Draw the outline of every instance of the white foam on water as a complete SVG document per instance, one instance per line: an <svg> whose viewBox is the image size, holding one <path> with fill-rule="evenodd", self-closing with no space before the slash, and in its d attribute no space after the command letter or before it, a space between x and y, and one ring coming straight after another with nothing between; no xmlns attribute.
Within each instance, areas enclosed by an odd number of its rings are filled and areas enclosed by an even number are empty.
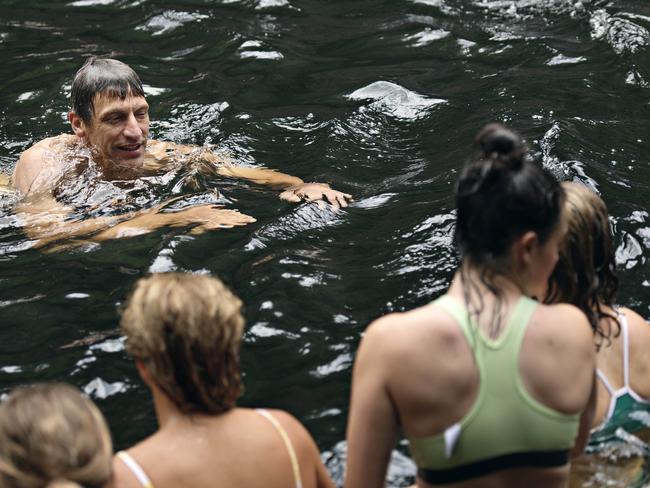
<svg viewBox="0 0 650 488"><path fill-rule="evenodd" d="M458 11L447 4L445 0L411 0L413 3L435 7L439 9L443 14L453 15L458 13Z"/></svg>
<svg viewBox="0 0 650 488"><path fill-rule="evenodd" d="M108 353L114 353L124 351L125 349L126 337L121 337L119 338L106 340L100 343L95 344L90 347L91 350L99 350Z"/></svg>
<svg viewBox="0 0 650 488"><path fill-rule="evenodd" d="M248 40L248 41L243 42L239 49L247 49L255 47L256 48L262 47L262 45L263 45L261 41L253 40Z"/></svg>
<svg viewBox="0 0 650 488"><path fill-rule="evenodd" d="M583 13L585 10L585 4L591 0L474 0L474 5L496 15L517 19L526 19L549 13L552 14L568 14L573 17Z"/></svg>
<svg viewBox="0 0 650 488"><path fill-rule="evenodd" d="M615 254L615 259L617 266L623 266L627 269L631 269L638 264L638 259L642 258L643 252L642 246L635 237L625 231L620 240L620 244L617 248Z"/></svg>
<svg viewBox="0 0 650 488"><path fill-rule="evenodd" d="M384 81L377 81L365 87L358 89L345 97L351 100L374 100L370 107L392 116L403 119L416 119L421 118L427 115L429 110L437 105L447 103L447 100L442 99L430 98L407 89L395 83Z"/></svg>
<svg viewBox="0 0 650 488"><path fill-rule="evenodd" d="M71 2L68 6L82 7L87 6L110 5L116 2L118 0L76 0L78 1Z"/></svg>
<svg viewBox="0 0 650 488"><path fill-rule="evenodd" d="M90 297L90 295L86 293L82 293L78 292L74 293L75 292L65 295L65 298L72 299L84 299Z"/></svg>
<svg viewBox="0 0 650 488"><path fill-rule="evenodd" d="M546 64L548 66L553 66L571 64L576 64L581 63L587 61L587 58L582 56L576 57L569 57L559 54L550 59Z"/></svg>
<svg viewBox="0 0 650 488"><path fill-rule="evenodd" d="M17 97L16 101L21 102L22 102L36 98L40 93L40 91L29 91L23 93Z"/></svg>
<svg viewBox="0 0 650 488"><path fill-rule="evenodd" d="M151 18L143 25L136 27L135 30L151 31L153 36L161 35L172 31L182 26L187 23L197 22L210 16L203 14L170 10L162 13Z"/></svg>
<svg viewBox="0 0 650 488"><path fill-rule="evenodd" d="M398 193L385 193L383 194L377 195L362 199L353 203L352 206L359 208L370 209L378 208L384 205L390 201Z"/></svg>
<svg viewBox="0 0 650 488"><path fill-rule="evenodd" d="M438 40L443 39L449 36L451 33L442 29L435 29L427 28L422 31L416 34L405 37L405 41L412 42L413 46L418 47L428 45Z"/></svg>
<svg viewBox="0 0 650 488"><path fill-rule="evenodd" d="M629 72L628 72L624 83L631 85L636 85L645 88L650 88L650 82L646 81L640 73L635 69ZM640 142L642 141L637 141Z"/></svg>
<svg viewBox="0 0 650 488"><path fill-rule="evenodd" d="M280 60L284 58L283 54L276 51L244 51L239 54L242 59L253 58L263 60Z"/></svg>
<svg viewBox="0 0 650 488"><path fill-rule="evenodd" d="M310 374L313 376L320 378L326 377L334 373L348 370L353 362L353 356L348 352L346 352L341 354L329 363L324 365L318 366L315 371L311 371Z"/></svg>
<svg viewBox="0 0 650 488"><path fill-rule="evenodd" d="M13 365L9 366L5 366L0 368L0 371L4 373L13 374L22 372L23 370L21 366Z"/></svg>
<svg viewBox="0 0 650 488"><path fill-rule="evenodd" d="M256 40L247 40L239 48L239 54L240 58L245 59L251 58L263 60L280 60L284 58L283 54L274 50L267 50L263 42Z"/></svg>
<svg viewBox="0 0 650 488"><path fill-rule="evenodd" d="M124 382L119 382L109 383L98 377L97 377L82 388L86 394L96 399L104 399L115 394L124 392L128 390L128 385Z"/></svg>
<svg viewBox="0 0 650 488"><path fill-rule="evenodd" d="M143 89L146 95L151 96L158 96L170 90L166 88L164 88L154 87L150 85L144 84L143 85Z"/></svg>
<svg viewBox="0 0 650 488"><path fill-rule="evenodd" d="M259 0L257 7L256 5L256 10L260 10L268 8L275 8L289 6L290 2L286 0Z"/></svg>
<svg viewBox="0 0 650 488"><path fill-rule="evenodd" d="M599 9L593 13L590 19L591 33L592 38L598 40L605 40L617 54L622 54L626 52L634 53L638 51L642 48L650 45L650 32L645 28L637 24L632 21L617 15L610 15L603 9Z"/></svg>

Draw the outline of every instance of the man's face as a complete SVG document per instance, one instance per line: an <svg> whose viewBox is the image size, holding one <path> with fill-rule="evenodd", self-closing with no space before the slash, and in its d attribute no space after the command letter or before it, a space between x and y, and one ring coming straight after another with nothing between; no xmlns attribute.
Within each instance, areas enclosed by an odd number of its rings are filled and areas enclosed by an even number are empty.
<svg viewBox="0 0 650 488"><path fill-rule="evenodd" d="M96 153L97 158L114 166L132 169L141 167L143 163L149 129L148 105L145 99L139 96L128 96L123 100L118 97L110 97L100 94L95 96L93 118L87 125L72 113L70 118L75 134L84 139Z"/></svg>

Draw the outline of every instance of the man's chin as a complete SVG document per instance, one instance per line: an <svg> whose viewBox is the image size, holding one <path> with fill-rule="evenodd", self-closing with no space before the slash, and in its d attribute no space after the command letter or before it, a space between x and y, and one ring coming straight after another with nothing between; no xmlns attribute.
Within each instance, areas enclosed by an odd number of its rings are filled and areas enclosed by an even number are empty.
<svg viewBox="0 0 650 488"><path fill-rule="evenodd" d="M118 151L112 156L111 160L115 166L126 169L138 169L142 167L144 163L145 156L144 147L141 151L134 151L129 152L123 151Z"/></svg>
<svg viewBox="0 0 650 488"><path fill-rule="evenodd" d="M120 159L116 160L116 166L123 168L138 169L142 167L144 163L144 156L138 158Z"/></svg>
<svg viewBox="0 0 650 488"><path fill-rule="evenodd" d="M106 176L110 178L129 178L134 176L138 176L141 172L144 164L144 156L139 158L118 158L114 156L108 160L104 160L103 166Z"/></svg>

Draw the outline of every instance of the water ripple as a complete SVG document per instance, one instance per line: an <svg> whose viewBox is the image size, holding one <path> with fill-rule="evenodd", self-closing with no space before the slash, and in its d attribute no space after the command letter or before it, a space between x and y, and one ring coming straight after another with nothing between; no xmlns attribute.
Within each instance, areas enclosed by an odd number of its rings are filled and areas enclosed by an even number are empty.
<svg viewBox="0 0 650 488"><path fill-rule="evenodd" d="M600 40L605 39L617 54L622 54L626 52L634 53L650 44L650 34L648 30L630 20L618 16L610 15L603 9L595 11L590 19L590 23L592 30L592 38Z"/></svg>
<svg viewBox="0 0 650 488"><path fill-rule="evenodd" d="M135 27L135 30L139 30L151 32L153 36L159 36L175 30L184 25L190 23L197 23L204 19L210 18L209 16L204 14L186 12L180 11L168 10L151 18L143 25Z"/></svg>
<svg viewBox="0 0 650 488"><path fill-rule="evenodd" d="M107 382L101 378L97 377L81 388L85 393L94 399L104 399L117 394L127 392L129 389L129 385L125 382L119 381L111 383Z"/></svg>
<svg viewBox="0 0 650 488"><path fill-rule="evenodd" d="M284 58L283 54L279 52L265 49L263 51L264 44L260 41L255 41L251 40L243 43L239 49L239 54L242 59L253 58L263 60L280 60Z"/></svg>
<svg viewBox="0 0 650 488"><path fill-rule="evenodd" d="M427 28L422 31L418 33L411 35L405 36L405 41L409 42L415 47L419 47L428 45L438 40L443 39L449 36L451 33L443 29L435 29Z"/></svg>
<svg viewBox="0 0 650 488"><path fill-rule="evenodd" d="M372 103L360 109L368 108L374 110L402 119L414 120L427 116L431 108L441 104L447 103L447 100L431 98L418 94L403 87L395 83L384 81L378 81L356 90L347 96L348 99L360 101L369 100L373 100Z"/></svg>

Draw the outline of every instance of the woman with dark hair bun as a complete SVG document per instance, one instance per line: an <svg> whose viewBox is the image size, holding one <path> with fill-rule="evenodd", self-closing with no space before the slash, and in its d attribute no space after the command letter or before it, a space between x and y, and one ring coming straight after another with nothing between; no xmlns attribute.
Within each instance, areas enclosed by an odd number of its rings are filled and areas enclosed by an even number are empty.
<svg viewBox="0 0 650 488"><path fill-rule="evenodd" d="M520 138L499 124L491 124L480 130L476 143L482 155L462 170L456 189L457 218L455 240L463 260L447 293L432 303L405 313L390 314L371 323L362 340L354 367L348 433L346 488L382 488L390 453L401 427L407 438L418 469L417 486L492 487L560 487L567 483L570 454L581 450L588 430L594 387L595 353L590 325L584 314L571 304L545 305L534 300L546 296L547 282L558 258L558 249L566 230L562 212L565 197L562 188L549 172L530 160Z"/></svg>

